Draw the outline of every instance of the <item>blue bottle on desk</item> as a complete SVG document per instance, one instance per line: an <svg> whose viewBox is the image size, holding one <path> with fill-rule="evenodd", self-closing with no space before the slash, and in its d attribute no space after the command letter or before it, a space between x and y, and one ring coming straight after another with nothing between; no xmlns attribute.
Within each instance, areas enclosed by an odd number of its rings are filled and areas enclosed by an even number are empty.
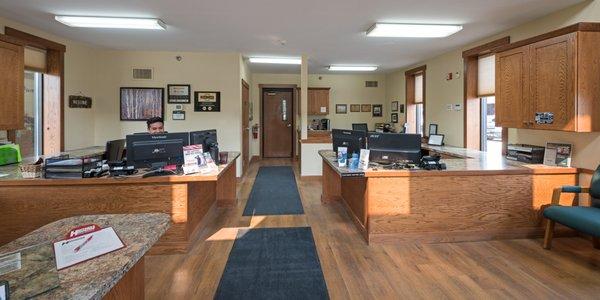
<svg viewBox="0 0 600 300"><path fill-rule="evenodd" d="M349 166L351 170L356 170L358 167L359 161L359 157L357 153L353 153L352 156L351 160L350 158L350 162Z"/></svg>

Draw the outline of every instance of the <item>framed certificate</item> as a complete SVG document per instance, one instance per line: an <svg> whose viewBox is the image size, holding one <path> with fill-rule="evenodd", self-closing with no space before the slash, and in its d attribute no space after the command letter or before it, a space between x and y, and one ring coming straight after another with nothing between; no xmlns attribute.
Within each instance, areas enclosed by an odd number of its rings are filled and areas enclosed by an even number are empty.
<svg viewBox="0 0 600 300"><path fill-rule="evenodd" d="M168 84L167 87L168 98L168 103L172 104L175 103L191 103L191 89L190 85L182 84Z"/></svg>

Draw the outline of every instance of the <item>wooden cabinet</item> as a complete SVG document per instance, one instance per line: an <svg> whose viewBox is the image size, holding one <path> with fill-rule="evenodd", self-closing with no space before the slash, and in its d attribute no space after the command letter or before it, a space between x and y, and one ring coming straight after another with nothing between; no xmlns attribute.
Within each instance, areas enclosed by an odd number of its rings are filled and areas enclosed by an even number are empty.
<svg viewBox="0 0 600 300"><path fill-rule="evenodd" d="M330 88L324 87L326 88L313 88L309 87L308 92L307 115L329 115L329 94ZM298 88L298 98L300 99L300 88ZM300 101L298 102L300 105Z"/></svg>
<svg viewBox="0 0 600 300"><path fill-rule="evenodd" d="M24 126L24 46L5 41L0 35L0 130L22 129Z"/></svg>
<svg viewBox="0 0 600 300"><path fill-rule="evenodd" d="M497 50L496 57L496 124L501 127L584 132L600 131L600 50L600 23L579 23L575 25L503 47ZM552 116L552 121L542 121L539 116Z"/></svg>

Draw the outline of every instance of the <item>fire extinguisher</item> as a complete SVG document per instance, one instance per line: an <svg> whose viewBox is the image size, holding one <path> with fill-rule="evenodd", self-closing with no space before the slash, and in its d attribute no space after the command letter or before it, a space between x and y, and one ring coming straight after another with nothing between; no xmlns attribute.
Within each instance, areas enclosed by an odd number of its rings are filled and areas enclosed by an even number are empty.
<svg viewBox="0 0 600 300"><path fill-rule="evenodd" d="M252 134L254 139L257 139L258 138L259 126L258 124L254 124L252 127Z"/></svg>

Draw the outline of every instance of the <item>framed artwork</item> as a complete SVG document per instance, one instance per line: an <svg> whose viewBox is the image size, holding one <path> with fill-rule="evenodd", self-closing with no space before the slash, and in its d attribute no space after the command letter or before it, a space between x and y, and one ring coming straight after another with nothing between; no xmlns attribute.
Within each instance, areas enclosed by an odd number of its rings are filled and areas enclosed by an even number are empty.
<svg viewBox="0 0 600 300"><path fill-rule="evenodd" d="M398 123L398 113L392 113L391 116L391 122L394 123Z"/></svg>
<svg viewBox="0 0 600 300"><path fill-rule="evenodd" d="M181 110L174 110L172 113L172 119L175 120L185 120L185 111Z"/></svg>
<svg viewBox="0 0 600 300"><path fill-rule="evenodd" d="M373 107L372 116L375 117L382 117L382 105L380 104L376 104L371 107Z"/></svg>
<svg viewBox="0 0 600 300"><path fill-rule="evenodd" d="M359 112L361 111L361 107L360 104L351 104L350 107L350 112Z"/></svg>
<svg viewBox="0 0 600 300"><path fill-rule="evenodd" d="M393 112L397 112L398 110L398 101L392 101L391 104L391 111Z"/></svg>
<svg viewBox="0 0 600 300"><path fill-rule="evenodd" d="M361 107L361 112L371 112L371 104L362 104Z"/></svg>
<svg viewBox="0 0 600 300"><path fill-rule="evenodd" d="M336 114L346 114L347 112L347 104L336 104Z"/></svg>
<svg viewBox="0 0 600 300"><path fill-rule="evenodd" d="M194 91L194 111L199 112L220 112L220 92L206 91Z"/></svg>
<svg viewBox="0 0 600 300"><path fill-rule="evenodd" d="M191 89L190 85L182 84L168 84L167 87L167 103L191 103L191 94L190 89Z"/></svg>
<svg viewBox="0 0 600 300"><path fill-rule="evenodd" d="M405 105L404 104L400 104L399 108L399 112L402 113L404 113L405 109Z"/></svg>
<svg viewBox="0 0 600 300"><path fill-rule="evenodd" d="M145 121L150 118L158 116L164 118L164 88L134 87L120 87L120 121Z"/></svg>

